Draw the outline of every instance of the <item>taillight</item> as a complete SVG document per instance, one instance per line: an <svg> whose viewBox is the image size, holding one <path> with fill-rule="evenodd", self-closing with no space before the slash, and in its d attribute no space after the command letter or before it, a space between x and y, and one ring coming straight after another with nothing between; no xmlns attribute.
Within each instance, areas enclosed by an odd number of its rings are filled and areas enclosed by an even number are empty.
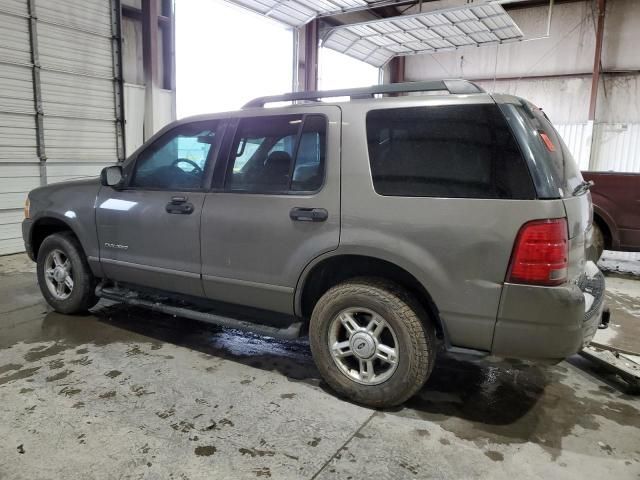
<svg viewBox="0 0 640 480"><path fill-rule="evenodd" d="M567 278L568 256L568 229L566 219L560 217L559 219L535 220L527 223L522 226L516 239L506 280L508 282L552 286L564 283Z"/></svg>

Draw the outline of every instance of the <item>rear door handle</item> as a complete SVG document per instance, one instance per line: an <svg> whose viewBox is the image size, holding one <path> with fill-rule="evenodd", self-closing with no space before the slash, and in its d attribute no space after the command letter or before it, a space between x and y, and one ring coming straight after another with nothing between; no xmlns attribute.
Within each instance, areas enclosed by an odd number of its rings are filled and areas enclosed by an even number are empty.
<svg viewBox="0 0 640 480"><path fill-rule="evenodd" d="M328 218L328 213L326 209L320 208L311 208L295 207L290 210L290 215L291 220L297 221L320 222L326 221Z"/></svg>

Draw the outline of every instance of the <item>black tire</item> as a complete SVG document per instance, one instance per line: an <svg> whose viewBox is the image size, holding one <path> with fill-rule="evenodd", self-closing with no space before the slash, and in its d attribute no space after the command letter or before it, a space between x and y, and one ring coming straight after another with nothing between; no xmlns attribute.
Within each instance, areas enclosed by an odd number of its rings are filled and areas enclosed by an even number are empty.
<svg viewBox="0 0 640 480"><path fill-rule="evenodd" d="M375 408L391 407L402 403L414 395L424 384L431 373L435 362L436 350L435 330L427 314L413 297L396 284L376 278L354 278L337 285L328 290L316 304L311 317L309 334L312 353L316 364L324 380L338 393L358 403ZM391 376L382 383L375 385L364 385L352 379L338 367L329 349L329 332L333 320L341 312L354 307L367 309L381 316L394 330L398 346L397 366Z"/></svg>
<svg viewBox="0 0 640 480"><path fill-rule="evenodd" d="M45 238L38 251L37 260L37 275L39 287L47 303L57 312L67 314L85 313L88 309L96 305L99 299L95 296L96 279L92 274L81 246L75 236L70 232L62 232L53 234ZM70 276L73 282L73 287L68 294L68 298L62 299L57 298L50 290L45 277L45 264L50 253L56 250L61 251L70 262L71 266Z"/></svg>
<svg viewBox="0 0 640 480"><path fill-rule="evenodd" d="M605 246L605 239L604 234L598 224L594 222L593 225L593 247L595 258L596 263L600 258L604 250Z"/></svg>

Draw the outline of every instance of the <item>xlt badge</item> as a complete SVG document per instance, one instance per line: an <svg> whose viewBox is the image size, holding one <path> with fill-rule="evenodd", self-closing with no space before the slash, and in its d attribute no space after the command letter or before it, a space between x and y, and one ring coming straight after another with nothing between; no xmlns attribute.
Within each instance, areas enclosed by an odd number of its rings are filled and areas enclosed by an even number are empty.
<svg viewBox="0 0 640 480"><path fill-rule="evenodd" d="M110 248L117 249L126 250L128 249L128 245L116 244L107 242L104 243L105 248Z"/></svg>

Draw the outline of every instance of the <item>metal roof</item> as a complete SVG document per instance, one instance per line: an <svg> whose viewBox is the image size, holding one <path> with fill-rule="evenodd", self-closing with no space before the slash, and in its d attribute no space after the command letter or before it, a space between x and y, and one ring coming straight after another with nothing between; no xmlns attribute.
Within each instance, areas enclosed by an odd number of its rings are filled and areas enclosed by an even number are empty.
<svg viewBox="0 0 640 480"><path fill-rule="evenodd" d="M500 4L489 4L433 11L335 27L325 35L322 46L332 49L380 68L393 57L454 49L466 46L475 46L519 40L523 37L523 33Z"/></svg>
<svg viewBox="0 0 640 480"><path fill-rule="evenodd" d="M274 19L290 26L298 28L319 16L323 16L364 9L375 6L381 3L381 0L227 0L232 3Z"/></svg>

